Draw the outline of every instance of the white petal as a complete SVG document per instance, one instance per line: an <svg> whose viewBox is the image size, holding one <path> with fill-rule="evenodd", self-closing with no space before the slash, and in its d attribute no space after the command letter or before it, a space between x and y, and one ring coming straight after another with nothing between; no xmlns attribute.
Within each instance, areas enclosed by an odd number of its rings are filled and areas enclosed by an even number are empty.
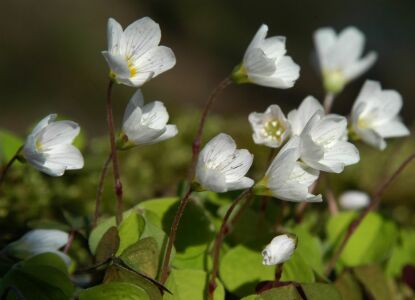
<svg viewBox="0 0 415 300"><path fill-rule="evenodd" d="M80 131L80 128L78 124L72 121L59 121L51 123L40 132L39 131L38 142L40 147L42 151L50 148L59 145L71 144Z"/></svg>
<svg viewBox="0 0 415 300"><path fill-rule="evenodd" d="M288 235L284 234L285 235L280 235L274 238L266 247L262 252L263 258L263 265L273 265L280 264L286 261L291 257L295 250L296 246L296 240Z"/></svg>
<svg viewBox="0 0 415 300"><path fill-rule="evenodd" d="M57 117L57 114L50 114L41 120L33 129L31 134L34 136L38 135L38 133L50 123L54 121Z"/></svg>
<svg viewBox="0 0 415 300"><path fill-rule="evenodd" d="M253 186L254 182L251 178L245 177L243 177L233 182L228 182L226 183L227 187L227 190L230 191L236 190L247 189Z"/></svg>
<svg viewBox="0 0 415 300"><path fill-rule="evenodd" d="M19 258L25 258L35 254L57 250L67 244L68 240L68 233L59 230L45 229L37 229L28 232L25 235L15 242L11 243L8 247L8 251L13 255Z"/></svg>
<svg viewBox="0 0 415 300"><path fill-rule="evenodd" d="M123 119L123 126L128 127L130 127L135 124L139 124L141 121L141 108L143 107L144 103L144 98L142 93L140 89L138 89L133 95L130 100L126 108ZM129 120L131 117L133 113L137 114L130 120Z"/></svg>
<svg viewBox="0 0 415 300"><path fill-rule="evenodd" d="M267 34L268 30L268 26L264 24L262 24L255 35L248 47L246 51L245 55L250 51L255 48L258 48L263 42ZM245 57L244 60L245 62Z"/></svg>
<svg viewBox="0 0 415 300"><path fill-rule="evenodd" d="M164 72L170 69L175 65L176 61L175 55L171 49L167 47L163 46L159 46L148 51L140 57L135 61L134 60L134 65L137 69L137 73L143 72L146 73L153 73L153 78Z"/></svg>
<svg viewBox="0 0 415 300"><path fill-rule="evenodd" d="M285 83L283 87L280 88L288 88L293 86L295 82L299 77L300 69L299 65L294 62L290 56L284 56L280 59L279 59L276 65L276 71L273 75L273 77L279 78L281 80Z"/></svg>
<svg viewBox="0 0 415 300"><path fill-rule="evenodd" d="M177 135L178 134L178 130L176 126L177 125L167 125L166 127L166 131L158 137L152 140L151 143L157 143L171 138Z"/></svg>
<svg viewBox="0 0 415 300"><path fill-rule="evenodd" d="M200 156L205 164L212 164L216 166L224 161L228 160L228 157L232 155L236 149L236 145L233 139L229 135L221 133L209 141L201 151Z"/></svg>
<svg viewBox="0 0 415 300"><path fill-rule="evenodd" d="M356 134L366 143L380 150L384 150L386 147L386 143L382 136L378 134L375 130L368 128L366 129L355 129Z"/></svg>
<svg viewBox="0 0 415 300"><path fill-rule="evenodd" d="M124 54L133 60L137 59L151 49L157 46L160 42L161 36L160 26L149 17L144 17L134 22L127 27L124 32Z"/></svg>
<svg viewBox="0 0 415 300"><path fill-rule="evenodd" d="M380 97L381 93L381 86L379 82L371 80L366 80L355 102L355 106L360 103L365 103L371 100L371 99Z"/></svg>
<svg viewBox="0 0 415 300"><path fill-rule="evenodd" d="M287 179L294 168L296 161L298 157L295 149L288 149L283 151L283 147L277 155L272 162L266 173L268 180L269 187L279 184Z"/></svg>
<svg viewBox="0 0 415 300"><path fill-rule="evenodd" d="M349 82L350 81L358 77L365 72L375 63L377 59L377 54L373 51L369 53L364 57L357 62L348 66L344 68L343 74L346 78Z"/></svg>
<svg viewBox="0 0 415 300"><path fill-rule="evenodd" d="M292 110L288 115L288 119L290 123L293 136L294 135L300 135L308 121L316 114L314 113L319 112L324 113L324 109L317 99L311 96L307 96L302 102L297 110Z"/></svg>
<svg viewBox="0 0 415 300"><path fill-rule="evenodd" d="M337 40L337 37L335 31L331 28L319 28L314 34L314 41L321 69L324 69L328 67L327 60L327 58L330 52L333 48Z"/></svg>
<svg viewBox="0 0 415 300"><path fill-rule="evenodd" d="M45 153L46 160L44 164L44 167L49 170L48 174L52 176L61 176L65 170L74 170L83 168L84 162L82 155L78 149L72 145L64 145L59 145L52 148Z"/></svg>
<svg viewBox="0 0 415 300"><path fill-rule="evenodd" d="M320 120L314 124L310 130L310 134L314 142L320 145L325 147L329 147L337 142L337 141L342 139L347 131L347 119L339 115L332 114L325 116Z"/></svg>
<svg viewBox="0 0 415 300"><path fill-rule="evenodd" d="M124 57L120 55L116 54L112 54L107 51L102 51L102 53L108 64L112 72L116 75L116 79L119 80L125 78L129 78L130 76L130 70L128 66L128 63Z"/></svg>
<svg viewBox="0 0 415 300"><path fill-rule="evenodd" d="M271 76L276 70L275 60L266 56L265 52L259 48L255 48L246 53L246 57L244 61L244 65L246 69L249 79L256 83L258 83L255 80L256 76Z"/></svg>
<svg viewBox="0 0 415 300"><path fill-rule="evenodd" d="M236 150L234 151L231 161L225 165L219 167L225 175L227 182L233 182L238 180L245 176L251 166L253 162L253 156L248 150L244 149Z"/></svg>
<svg viewBox="0 0 415 300"><path fill-rule="evenodd" d="M276 37L272 37L265 39L260 47L264 52L267 57L275 59L279 58L285 55L286 51L286 45L285 47L286 39L286 38L282 36L274 36Z"/></svg>
<svg viewBox="0 0 415 300"><path fill-rule="evenodd" d="M206 168L200 158L197 166L196 179L206 190L215 192L220 193L228 191L225 175L218 171L214 169Z"/></svg>
<svg viewBox="0 0 415 300"><path fill-rule="evenodd" d="M165 127L168 121L169 117L168 113L163 103L159 101L155 101L149 103L144 106L142 110L142 114L141 123L145 126L155 129L161 130Z"/></svg>
<svg viewBox="0 0 415 300"><path fill-rule="evenodd" d="M410 135L410 131L409 130L399 119L395 119L395 120L385 123L380 126L376 126L374 129L378 134L384 138L401 137Z"/></svg>
<svg viewBox="0 0 415 300"><path fill-rule="evenodd" d="M148 72L142 73L140 72L136 74L135 73L134 77L127 78L123 79L117 78L117 81L128 86L135 87L140 87L145 83L154 77L154 72Z"/></svg>
<svg viewBox="0 0 415 300"><path fill-rule="evenodd" d="M337 42L333 50L333 60L335 61L335 65L343 69L348 66L356 62L362 54L365 41L365 37L361 31L354 27L347 27L340 33L338 37Z"/></svg>
<svg viewBox="0 0 415 300"><path fill-rule="evenodd" d="M108 51L111 53L119 53L120 46L122 38L123 32L122 26L115 20L113 18L109 18L108 20L107 27Z"/></svg>
<svg viewBox="0 0 415 300"><path fill-rule="evenodd" d="M318 162L322 165L319 169L323 171L330 172L338 173L342 172L345 166L351 165L357 163L360 159L359 152L356 147L352 144L348 142L344 142L340 141L330 148L325 151L323 159Z"/></svg>

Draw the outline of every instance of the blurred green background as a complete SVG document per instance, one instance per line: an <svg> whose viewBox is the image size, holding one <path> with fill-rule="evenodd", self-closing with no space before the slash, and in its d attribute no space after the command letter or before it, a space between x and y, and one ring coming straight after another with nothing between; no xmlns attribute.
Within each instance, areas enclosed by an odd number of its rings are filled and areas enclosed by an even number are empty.
<svg viewBox="0 0 415 300"><path fill-rule="evenodd" d="M288 52L301 67L301 76L293 89L280 90L250 85L232 86L222 94L214 110L215 117L209 120L207 138L222 131L233 135L241 147L245 147L256 154L255 169L250 173L258 179L263 171L267 149L253 144L247 117L251 111L263 111L270 104L277 103L287 112L298 105L304 97L310 94L321 100L324 96L313 53L312 33L321 26L333 26L337 31L352 24L366 33L367 43L366 50L376 50L380 56L374 67L362 77L350 84L335 102L334 112L347 114L365 78L379 80L385 88L398 90L404 97L403 119L410 127L414 123L415 93L413 85L415 42L415 2L410 0L400 1L218 1L194 1L68 0L1 0L0 50L0 128L7 129L24 137L30 127L47 114L55 112L80 124L88 142L83 149L86 159L86 169L61 178L51 179L28 168L16 168L0 201L0 225L4 233L14 226L24 226L28 220L40 217L62 217L61 210L65 209L75 214L90 214L93 209L96 185L101 167L108 150L107 139L98 138L106 134L105 101L108 68L100 52L106 48L106 25L108 17L114 17L125 27L133 21L148 15L160 24L162 32L162 44L172 48L177 58L177 66L143 86L143 92L148 101L158 99L165 102L173 122L178 124L180 135L168 142L130 151L121 155L126 196L128 207L150 197L174 194L178 183L185 175L190 153L190 145L199 111L211 90L241 61L245 49L262 22L270 27L269 35L286 35ZM337 194L346 189L357 188L369 192L415 148L413 137L392 142L386 151L382 153L367 147L361 147L362 163L349 168L345 174L332 176ZM385 198L385 211L404 223L412 223L411 214L415 205L414 164L403 175L400 181L389 190ZM121 123L123 111L134 89L117 85L114 96L116 122ZM106 212L112 212L112 183L109 177L104 198ZM24 181L18 180L24 174Z"/></svg>

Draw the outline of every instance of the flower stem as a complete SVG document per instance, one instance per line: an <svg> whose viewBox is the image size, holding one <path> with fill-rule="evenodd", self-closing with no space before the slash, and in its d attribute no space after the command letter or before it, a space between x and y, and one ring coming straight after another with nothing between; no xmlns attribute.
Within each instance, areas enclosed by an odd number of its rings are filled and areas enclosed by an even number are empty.
<svg viewBox="0 0 415 300"><path fill-rule="evenodd" d="M115 133L113 116L112 105L112 88L114 83L111 79L108 86L107 95L107 118L109 133L110 142L112 157L113 172L115 188L115 193L117 198L116 221L118 227L122 221L123 207L123 196L122 185L120 177L119 165L117 156L115 138Z"/></svg>
<svg viewBox="0 0 415 300"><path fill-rule="evenodd" d="M377 190L374 194L371 202L369 206L350 224L344 237L340 245L337 249L332 257L329 262L326 269L326 275L329 275L333 270L339 257L349 241L353 234L362 222L367 215L372 211L376 210L380 203L382 196L385 191L403 171L415 158L415 153L412 153L398 168Z"/></svg>
<svg viewBox="0 0 415 300"><path fill-rule="evenodd" d="M68 241L64 248L63 253L67 254L70 248L71 247L75 237L76 233L76 231L72 230L69 234Z"/></svg>
<svg viewBox="0 0 415 300"><path fill-rule="evenodd" d="M206 104L202 113L196 135L193 141L192 148L192 158L190 167L189 172L189 182L192 182L193 178L194 178L197 161L200 151L201 144L201 140L207 117L215 101L221 92L233 82L229 77L224 78L218 85L211 93Z"/></svg>
<svg viewBox="0 0 415 300"><path fill-rule="evenodd" d="M209 300L214 300L214 292L216 288L216 279L218 271L219 265L220 248L225 237L229 232L229 228L228 221L233 211L242 199L251 194L253 190L249 189L240 194L232 203L226 212L221 226L218 234L215 240L213 251L213 267L209 284L208 289L208 296Z"/></svg>
<svg viewBox="0 0 415 300"><path fill-rule="evenodd" d="M23 146L20 146L14 155L2 171L0 175L0 187L5 179L6 175L13 164L18 158L23 148Z"/></svg>
<svg viewBox="0 0 415 300"><path fill-rule="evenodd" d="M331 111L335 96L335 94L329 92L329 93L326 94L324 101L324 109L326 114L329 114Z"/></svg>
<svg viewBox="0 0 415 300"><path fill-rule="evenodd" d="M93 228L95 228L96 227L100 212L101 205L102 199L102 195L103 191L104 181L108 173L108 167L112 160L112 153L110 153L110 154L105 162L103 167L101 173L98 186L97 188L96 199L95 211L93 223Z"/></svg>
<svg viewBox="0 0 415 300"><path fill-rule="evenodd" d="M171 253L174 243L176 236L178 226L180 222L181 217L183 216L184 210L190 198L190 196L193 191L191 185L186 193L180 201L178 209L176 212L173 222L171 227L165 254L163 264L161 270L160 283L164 284L167 279L168 275L168 270L170 259Z"/></svg>

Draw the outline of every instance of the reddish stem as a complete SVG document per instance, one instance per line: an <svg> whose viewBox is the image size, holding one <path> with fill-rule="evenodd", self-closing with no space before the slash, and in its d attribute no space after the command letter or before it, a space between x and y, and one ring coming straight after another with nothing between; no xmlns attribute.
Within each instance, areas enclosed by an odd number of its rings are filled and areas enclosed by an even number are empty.
<svg viewBox="0 0 415 300"><path fill-rule="evenodd" d="M112 160L112 153L110 153L110 154L105 162L101 172L99 183L97 189L96 198L96 202L94 218L93 223L93 228L95 228L97 224L100 212L101 205L102 199L103 188L105 179L108 173L108 167Z"/></svg>
<svg viewBox="0 0 415 300"><path fill-rule="evenodd" d="M201 146L201 140L207 117L215 101L221 92L233 82L229 77L227 77L220 82L218 86L214 89L210 95L202 113L196 135L193 142L192 147L192 158L190 167L189 172L189 182L192 182L193 178L194 178L196 166Z"/></svg>
<svg viewBox="0 0 415 300"><path fill-rule="evenodd" d="M112 157L113 172L115 189L115 193L117 198L116 221L118 227L122 221L123 213L123 196L122 185L120 177L119 164L116 150L115 133L113 116L112 105L112 88L114 83L111 79L108 86L107 95L107 118L109 133L110 142Z"/></svg>
<svg viewBox="0 0 415 300"><path fill-rule="evenodd" d="M170 259L171 253L174 243L176 237L177 229L184 212L184 210L190 198L190 196L192 192L192 187L189 187L189 189L181 200L177 211L172 224L168 240L168 242L164 259L163 264L161 270L161 275L160 280L163 285L167 279L168 275L168 270Z"/></svg>
<svg viewBox="0 0 415 300"><path fill-rule="evenodd" d="M219 265L220 249L223 241L225 237L229 232L229 228L228 221L233 211L242 199L251 194L253 190L249 189L242 193L233 201L231 205L226 212L219 232L215 240L214 246L213 259L213 267L209 284L208 289L208 296L209 300L214 300L214 292L216 288L216 279L218 271Z"/></svg>

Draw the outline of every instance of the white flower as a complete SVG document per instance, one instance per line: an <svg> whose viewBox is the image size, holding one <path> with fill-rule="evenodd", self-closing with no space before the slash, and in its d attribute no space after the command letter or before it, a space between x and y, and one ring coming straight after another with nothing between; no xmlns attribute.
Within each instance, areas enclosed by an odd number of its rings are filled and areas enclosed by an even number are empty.
<svg viewBox="0 0 415 300"><path fill-rule="evenodd" d="M361 31L354 27L347 27L337 35L335 31L331 28L321 28L316 31L314 35L314 41L321 70L326 90L335 93L340 92L347 83L356 78L365 72L373 65L377 58L377 54L373 52L368 53L365 57L361 58L364 49L365 37Z"/></svg>
<svg viewBox="0 0 415 300"><path fill-rule="evenodd" d="M242 64L236 68L233 74L233 79L239 83L250 82L264 86L278 88L291 88L299 77L300 67L294 62L290 56L286 56L285 37L277 36L266 38L268 26L263 24L259 29L247 49L244 56Z"/></svg>
<svg viewBox="0 0 415 300"><path fill-rule="evenodd" d="M204 189L219 193L234 190L250 188L254 184L253 180L245 176L252 164L253 160L253 155L248 150L244 149L237 150L235 142L229 135L221 133L208 142L200 153L196 170L196 180Z"/></svg>
<svg viewBox="0 0 415 300"><path fill-rule="evenodd" d="M37 169L51 176L60 176L64 174L65 170L71 170L80 169L84 166L84 161L80 152L72 143L75 138L79 133L80 129L77 123L70 121L55 121L57 114L50 114L39 122L27 138L23 150L23 155L28 162Z"/></svg>
<svg viewBox="0 0 415 300"><path fill-rule="evenodd" d="M398 114L402 106L402 98L400 94L393 90L382 90L379 82L367 80L364 85L358 97L353 106L351 116L352 124L352 128L355 134L361 138L365 142L381 150L385 149L386 145L385 138L398 137L406 136L410 134L409 130L401 121Z"/></svg>
<svg viewBox="0 0 415 300"><path fill-rule="evenodd" d="M279 152L272 162L266 173L264 178L254 187L255 194L262 195L272 196L282 200L296 202L321 202L322 198L321 195L312 195L309 191L313 184L317 179L319 175L319 171L311 168L307 166L303 163L298 161L300 156L300 138L294 135Z"/></svg>
<svg viewBox="0 0 415 300"><path fill-rule="evenodd" d="M150 18L144 17L130 24L124 31L119 23L111 18L108 21L107 30L108 46L108 50L102 52L111 70L110 76L120 83L130 86L139 87L149 80L170 69L175 65L176 61L174 54L170 48L159 45L161 37L161 33L159 25Z"/></svg>
<svg viewBox="0 0 415 300"><path fill-rule="evenodd" d="M70 259L67 255L57 250L65 246L68 242L68 233L59 230L49 229L36 229L31 231L30 231L18 240L8 245L6 249L8 254L14 257L21 259L25 259L35 255L48 252L56 254L60 257L69 265L70 263Z"/></svg>
<svg viewBox="0 0 415 300"><path fill-rule="evenodd" d="M369 195L363 192L357 191L347 191L340 196L339 201L340 206L344 209L349 210L358 210L368 206L370 202L370 198Z"/></svg>
<svg viewBox="0 0 415 300"><path fill-rule="evenodd" d="M280 264L290 259L296 247L297 243L297 238L292 235L282 234L284 235L279 235L273 238L272 240L265 248L262 252L263 260L263 265L275 265Z"/></svg>
<svg viewBox="0 0 415 300"><path fill-rule="evenodd" d="M309 121L317 112L323 115L324 113L324 108L317 99L311 96L307 96L300 105L298 109L295 109L289 112L288 116L288 120L290 124L291 128L292 135L300 136L304 128Z"/></svg>
<svg viewBox="0 0 415 300"><path fill-rule="evenodd" d="M345 117L333 114L324 116L317 112L308 123L301 134L301 160L309 166L315 169L328 172L341 173L345 166L357 163L360 159L358 150L355 146L347 141L347 120Z"/></svg>
<svg viewBox="0 0 415 300"><path fill-rule="evenodd" d="M249 115L249 121L254 132L253 135L253 139L256 144L262 144L274 148L278 147L286 140L290 133L290 126L286 118L278 105L270 105L264 113L260 113L254 112Z"/></svg>
<svg viewBox="0 0 415 300"><path fill-rule="evenodd" d="M151 144L159 142L176 136L178 132L177 127L174 125L167 124L169 117L168 113L163 103L159 101L151 102L145 105L143 96L140 90L137 90L132 97L125 111L124 118L120 140L118 144L122 149L128 148L136 145Z"/></svg>

